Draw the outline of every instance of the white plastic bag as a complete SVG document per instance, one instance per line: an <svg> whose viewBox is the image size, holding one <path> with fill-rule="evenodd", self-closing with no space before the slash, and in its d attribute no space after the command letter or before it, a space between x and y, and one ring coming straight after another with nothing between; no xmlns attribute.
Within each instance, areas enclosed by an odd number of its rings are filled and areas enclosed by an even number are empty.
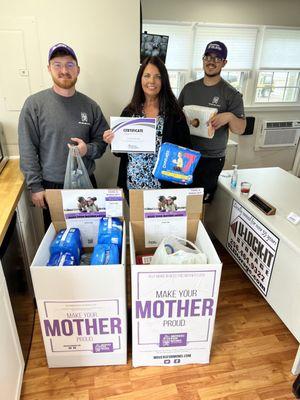
<svg viewBox="0 0 300 400"><path fill-rule="evenodd" d="M81 157L78 150L77 146L73 146L69 148L69 152L66 169L64 184L64 189L92 189L93 187L89 177L88 173Z"/></svg>
<svg viewBox="0 0 300 400"><path fill-rule="evenodd" d="M206 255L202 252L191 242L185 239L175 236L168 236L162 240L155 253L151 260L151 264L207 264L207 259ZM189 246L185 245L188 244Z"/></svg>

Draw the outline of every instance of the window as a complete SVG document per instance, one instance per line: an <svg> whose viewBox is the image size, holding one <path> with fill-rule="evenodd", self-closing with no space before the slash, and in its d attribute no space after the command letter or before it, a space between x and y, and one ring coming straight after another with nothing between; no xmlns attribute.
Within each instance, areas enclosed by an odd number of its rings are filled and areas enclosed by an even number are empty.
<svg viewBox="0 0 300 400"><path fill-rule="evenodd" d="M290 28L280 28L260 26L226 25L222 24L182 23L150 22L143 24L143 29L151 33L169 35L169 46L167 54L166 65L169 73L172 89L177 97L184 85L190 81L203 78L202 59L206 44L211 41L219 39L225 43L228 49L228 61L220 76L243 94L249 105L283 104L292 105L300 105L300 29Z"/></svg>
<svg viewBox="0 0 300 400"><path fill-rule="evenodd" d="M244 92L245 80L246 82L247 77L247 73L242 71L229 71L223 70L221 73L222 78L229 83L237 90L242 93ZM204 73L203 70L200 70L196 72L196 79L200 79L204 77Z"/></svg>
<svg viewBox="0 0 300 400"><path fill-rule="evenodd" d="M300 68L300 30L288 29L266 28L263 37L262 50L255 94L255 103L294 103L299 102Z"/></svg>
<svg viewBox="0 0 300 400"><path fill-rule="evenodd" d="M260 71L258 77L258 82L256 87L255 102L263 103L270 102L297 102L299 97L299 93L300 71Z"/></svg>
<svg viewBox="0 0 300 400"><path fill-rule="evenodd" d="M178 97L180 93L180 89L181 89L179 84L180 84L179 78L179 74L181 74L177 71L167 71L169 72L169 76L171 87L176 97Z"/></svg>

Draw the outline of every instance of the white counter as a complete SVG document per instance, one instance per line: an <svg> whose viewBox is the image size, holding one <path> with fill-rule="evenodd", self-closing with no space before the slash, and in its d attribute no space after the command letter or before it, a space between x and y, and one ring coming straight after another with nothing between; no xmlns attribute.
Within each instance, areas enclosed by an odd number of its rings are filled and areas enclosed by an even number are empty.
<svg viewBox="0 0 300 400"><path fill-rule="evenodd" d="M233 244L236 248L236 259L241 268L255 285L298 341L300 340L300 224L294 225L285 218L292 211L300 216L300 179L279 168L262 168L260 169L247 169L238 171L238 183L235 191L230 188L231 171L223 171L219 179L218 188L213 203L207 207L205 222L207 226L224 246L230 250L230 242L233 237ZM255 266L250 254L253 249L246 247L246 253L239 243L243 239L237 234L232 232L235 215L239 219L241 213L241 219L246 216L253 218L262 228L274 235L275 243L271 261L269 266L265 265L261 270L265 280L262 285L254 271L257 273L259 263ZM250 197L254 192L276 208L276 214L272 216L267 216L248 200L248 197L240 193L240 185L241 181L248 181L252 183ZM300 351L299 351L292 369L293 373L300 373ZM258 235L258 241L264 242L264 238ZM250 221L249 226L250 232L252 227ZM235 244L235 234L238 238ZM232 210L235 204L235 210L241 209L237 211ZM256 235L255 229L251 234ZM246 241L242 246L247 246Z"/></svg>

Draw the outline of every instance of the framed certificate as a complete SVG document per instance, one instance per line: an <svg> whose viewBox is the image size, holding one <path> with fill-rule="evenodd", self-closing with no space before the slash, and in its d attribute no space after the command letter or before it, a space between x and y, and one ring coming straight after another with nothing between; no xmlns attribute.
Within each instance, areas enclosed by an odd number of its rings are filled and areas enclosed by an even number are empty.
<svg viewBox="0 0 300 400"><path fill-rule="evenodd" d="M114 133L114 138L111 144L111 148L112 152L120 153L123 152L135 152L139 153L144 152L151 153L155 153L156 137L156 118L126 117L110 117L110 123L111 129Z"/></svg>

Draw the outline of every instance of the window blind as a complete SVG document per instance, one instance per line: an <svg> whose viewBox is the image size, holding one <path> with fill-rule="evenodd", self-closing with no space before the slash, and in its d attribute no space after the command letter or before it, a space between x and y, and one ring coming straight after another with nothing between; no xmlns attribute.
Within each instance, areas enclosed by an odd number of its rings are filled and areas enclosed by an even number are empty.
<svg viewBox="0 0 300 400"><path fill-rule="evenodd" d="M166 67L169 69L177 69L177 70L190 68L190 63L192 40L192 25L170 24L165 24L143 23L143 32L146 31L150 34L156 34L165 35L169 36L168 49L167 48Z"/></svg>
<svg viewBox="0 0 300 400"><path fill-rule="evenodd" d="M300 30L286 29L266 28L264 36L260 66L261 69L268 68L282 69L299 68L300 70Z"/></svg>
<svg viewBox="0 0 300 400"><path fill-rule="evenodd" d="M202 68L202 58L207 44L212 41L221 41L226 45L228 52L226 69L241 70L248 70L252 68L254 63L254 57L257 34L257 27L228 27L208 26L198 25L196 29L195 46L194 50L193 65L194 68Z"/></svg>

